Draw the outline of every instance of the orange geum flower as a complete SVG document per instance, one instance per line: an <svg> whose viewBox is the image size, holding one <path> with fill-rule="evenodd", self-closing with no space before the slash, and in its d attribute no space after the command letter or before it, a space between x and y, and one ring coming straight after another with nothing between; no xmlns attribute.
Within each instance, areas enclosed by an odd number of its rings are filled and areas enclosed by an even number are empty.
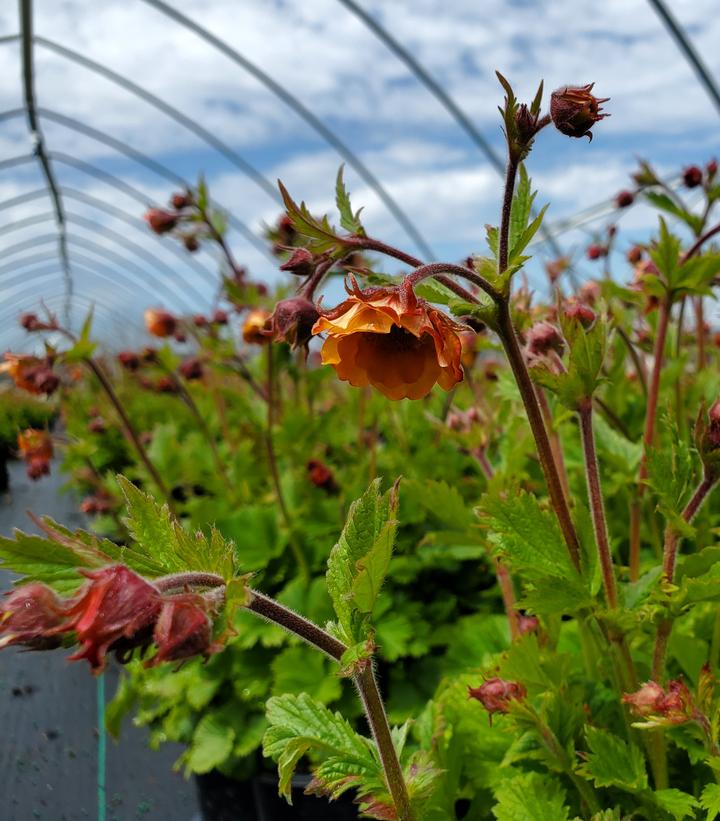
<svg viewBox="0 0 720 821"><path fill-rule="evenodd" d="M323 313L313 327L313 334L325 332L327 336L321 351L322 362L333 366L339 378L357 387L371 385L392 400L419 399L427 395L437 382L446 391L463 379L461 359L462 349L460 335L468 328L455 322L445 314L414 295L411 289L385 287L360 290L354 280L349 298L334 309Z"/></svg>
<svg viewBox="0 0 720 821"><path fill-rule="evenodd" d="M267 323L271 316L270 312L260 308L258 308L249 312L243 325L242 334L244 341L249 344L268 344L271 337Z"/></svg>

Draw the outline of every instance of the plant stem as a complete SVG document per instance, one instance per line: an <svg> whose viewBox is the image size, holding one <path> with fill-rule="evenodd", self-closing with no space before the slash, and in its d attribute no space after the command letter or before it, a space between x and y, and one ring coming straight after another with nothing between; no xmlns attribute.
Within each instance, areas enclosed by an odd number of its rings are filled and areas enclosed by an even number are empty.
<svg viewBox="0 0 720 821"><path fill-rule="evenodd" d="M654 347L654 362L649 386L643 440L643 452L640 465L638 486L636 492L636 496L631 506L630 547L630 579L634 582L639 578L640 554L640 516L641 504L644 491L644 482L647 478L647 453L654 440L656 416L659 397L660 379L664 356L664 352L671 311L671 299L668 295L661 303Z"/></svg>
<svg viewBox="0 0 720 821"><path fill-rule="evenodd" d="M672 629L673 623L672 619L664 619L658 626L653 657L652 675L654 680L660 683L664 675L665 660L668 642ZM680 542L680 535L676 527L668 524L665 534L663 561L663 574L667 583L673 584L678 549ZM710 492L717 482L719 477L707 471L681 514L684 521L688 523L692 521Z"/></svg>
<svg viewBox="0 0 720 821"><path fill-rule="evenodd" d="M513 196L518 167L518 163L511 153L507 164L506 171L504 194L501 213L501 221L499 234L498 253L498 270L500 274L504 273L508 265L509 243L509 230Z"/></svg>
<svg viewBox="0 0 720 821"><path fill-rule="evenodd" d="M566 500L570 499L569 484L562 447L558 431L555 429L551 409L545 392L541 386L535 386L535 391L549 437L556 468L559 475L562 487Z"/></svg>
<svg viewBox="0 0 720 821"><path fill-rule="evenodd" d="M636 348L623 328L617 325L615 329L618 335L623 341L634 364L643 393L647 397L648 388L647 387L647 370L644 361L640 356Z"/></svg>
<svg viewBox="0 0 720 821"><path fill-rule="evenodd" d="M307 560L297 541L293 523L284 496L277 464L274 445L273 432L275 417L275 383L274 360L271 342L266 345L267 357L267 421L265 437L269 468L279 508L284 521L289 533L289 546L297 563L299 571L305 582L309 582L310 572Z"/></svg>
<svg viewBox="0 0 720 821"><path fill-rule="evenodd" d="M563 492L562 482L554 460L551 446L533 384L528 371L512 322L507 302L503 301L498 307L498 331L521 395L536 444L541 465L548 487L548 492L573 564L579 573L581 568L579 540L572 520L568 503Z"/></svg>
<svg viewBox="0 0 720 821"><path fill-rule="evenodd" d="M413 817L408 794L401 768L393 742L390 727L371 663L367 663L353 678L358 689L372 734L376 742L388 786L396 808L398 821L412 821ZM344 644L308 620L270 598L250 589L251 600L246 606L249 610L282 627L339 662L347 648Z"/></svg>
<svg viewBox="0 0 720 821"><path fill-rule="evenodd" d="M515 592L511 576L508 568L501 560L495 559L495 568L498 584L500 588L503 602L509 626L511 641L517 640L521 634L519 626L519 619L517 610L515 608Z"/></svg>
<svg viewBox="0 0 720 821"><path fill-rule="evenodd" d="M134 448L138 456L163 496L171 512L175 513L174 502L165 484L156 468L150 459L145 448L140 439L112 385L99 364L93 358L88 358L84 361L95 377L115 409L120 419L124 432Z"/></svg>
<svg viewBox="0 0 720 821"><path fill-rule="evenodd" d="M216 574L196 571L188 571L186 572L176 573L152 579L151 582L156 588L162 592L166 592L187 587L202 588L219 588L225 584L224 578Z"/></svg>
<svg viewBox="0 0 720 821"><path fill-rule="evenodd" d="M393 741L389 724L382 699L379 692L372 664L367 663L361 671L354 676L354 682L358 688L372 734L376 742L386 777L387 785L394 802L398 821L412 821L413 817L406 785Z"/></svg>
<svg viewBox="0 0 720 821"><path fill-rule="evenodd" d="M702 371L706 366L705 331L705 327L703 305L703 299L701 295L694 298L694 306L696 322L697 352L697 372Z"/></svg>
<svg viewBox="0 0 720 821"><path fill-rule="evenodd" d="M618 603L615 574L608 535L592 421L592 400L589 396L578 408L588 494L593 525L607 603L611 609L617 609Z"/></svg>
<svg viewBox="0 0 720 821"><path fill-rule="evenodd" d="M404 281L403 286L407 288L412 288L425 279L433 277L447 286L448 279L442 276L446 273L461 277L471 282L482 290L497 302L501 295L482 277L474 271L463 266L447 263L431 263L417 267Z"/></svg>

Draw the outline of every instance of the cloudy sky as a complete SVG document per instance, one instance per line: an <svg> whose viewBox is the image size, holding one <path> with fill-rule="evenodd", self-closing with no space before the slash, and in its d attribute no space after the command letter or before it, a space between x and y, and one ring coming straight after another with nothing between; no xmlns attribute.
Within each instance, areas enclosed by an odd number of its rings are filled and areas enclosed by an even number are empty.
<svg viewBox="0 0 720 821"><path fill-rule="evenodd" d="M316 212L332 209L333 178L342 159L333 147L257 79L203 39L144 0L35 0L36 92L44 135L70 215L70 257L80 313L90 299L98 302L104 336L121 341L133 333L142 308L151 303L182 311L206 309L214 294L216 262L203 252L189 264L131 218L141 216L144 202L162 203L175 186L102 140L71 129L57 117L71 117L161 163L170 173L191 181L204 172L214 199L256 234L280 212L269 188L278 177ZM647 158L666 176L720 152L718 113L646 0L359 0L361 7L388 30L448 92L497 152L503 153L497 106L502 97L493 72L497 68L511 80L521 100L531 97L541 77L548 88L594 81L612 116L598 125L592 144L545 130L528 165L552 224L608 199L625 186L639 156ZM241 54L289 92L356 155L400 207L437 259L456 260L483 247L484 223L497 221L501 178L449 114L396 56L339 0L176 0L172 6ZM11 39L0 43L0 110L10 113L0 124L0 348L22 343L14 327L14 315L43 299L57 307L63 294L49 198L40 192L44 184L37 162L2 163L31 154L26 119L12 113L23 105L19 43ZM667 0L712 73L720 78L720 22L716 0ZM349 166L345 174L356 207L362 206L370 232L417 254L418 245L358 173ZM72 52L112 70L201 125L215 141L214 147L169 115L79 62ZM276 277L275 265L237 229L229 234L236 255L259 279ZM620 247L647 236L653 216L641 207L622 214ZM564 250L577 256L586 275L594 269L582 261L582 250L603 219L558 237ZM77 169L79 159L132 185L134 196ZM16 2L0 4L0 38L20 30ZM16 204L13 199L27 192L31 198ZM538 261L546 257L547 249L538 247ZM124 212L111 215L103 204Z"/></svg>

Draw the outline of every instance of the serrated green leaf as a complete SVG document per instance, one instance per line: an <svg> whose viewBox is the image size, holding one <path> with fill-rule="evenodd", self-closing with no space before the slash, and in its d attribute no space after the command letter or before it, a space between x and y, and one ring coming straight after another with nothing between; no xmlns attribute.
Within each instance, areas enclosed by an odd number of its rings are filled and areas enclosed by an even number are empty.
<svg viewBox="0 0 720 821"><path fill-rule="evenodd" d="M695 233L702 229L703 222L701 217L686 210L664 193L649 190L643 192L646 199L656 207L682 220Z"/></svg>
<svg viewBox="0 0 720 821"><path fill-rule="evenodd" d="M681 246L680 239L670 232L664 219L660 217L659 237L650 250L650 255L661 275L668 290L673 291L676 275L679 268L679 258Z"/></svg>
<svg viewBox="0 0 720 821"><path fill-rule="evenodd" d="M292 646L286 648L274 658L271 667L273 678L273 695L306 693L312 698L323 704L337 700L341 695L341 682L334 673L329 660L314 649L304 646Z"/></svg>
<svg viewBox="0 0 720 821"><path fill-rule="evenodd" d="M360 612L370 614L373 609L388 570L392 553L397 525L396 521L388 521L383 527L369 552L356 563L357 573L352 583L353 599Z"/></svg>
<svg viewBox="0 0 720 821"><path fill-rule="evenodd" d="M701 805L693 796L678 789L670 788L671 789L656 790L652 795L653 799L657 805L671 815L677 821L681 821L688 817L694 817L694 809Z"/></svg>
<svg viewBox="0 0 720 821"><path fill-rule="evenodd" d="M703 809L707 810L707 816L706 821L714 821L720 813L720 785L713 783L709 783L704 788L700 798L700 803Z"/></svg>
<svg viewBox="0 0 720 821"><path fill-rule="evenodd" d="M232 752L236 734L234 729L224 716L213 713L209 713L204 716L198 724L193 735L191 743L183 759L189 772L206 773L218 767L229 757Z"/></svg>
<svg viewBox="0 0 720 821"><path fill-rule="evenodd" d="M565 803L566 797L565 791L556 779L537 773L528 773L521 776L503 781L494 792L498 802L491 810L497 821L558 821L567 821L570 814Z"/></svg>
<svg viewBox="0 0 720 821"><path fill-rule="evenodd" d="M380 494L380 480L376 479L362 497L351 505L346 522L337 544L333 548L329 556L326 577L328 589L338 620L345 644L354 645L368 638L368 626L363 615L368 612L367 607L377 594L387 567L384 557L389 546L382 540L394 538L395 525L385 531L397 509L397 495L395 487L384 494ZM363 575L367 577L356 588L356 580ZM361 606L356 598L356 589L359 593ZM371 558L375 549L375 559Z"/></svg>
<svg viewBox="0 0 720 821"><path fill-rule="evenodd" d="M519 177L512 201L509 228L509 248L514 250L516 244L526 229L536 194L531 189L531 182L523 162L519 168Z"/></svg>
<svg viewBox="0 0 720 821"><path fill-rule="evenodd" d="M596 787L616 787L633 793L642 791L647 788L648 784L643 754L635 745L630 744L608 731L588 725L585 730L589 751L586 762L581 766L581 773L594 781Z"/></svg>
<svg viewBox="0 0 720 821"><path fill-rule="evenodd" d="M269 699L266 706L266 714L270 725L264 736L263 753L277 762L280 780L279 791L291 803L290 782L298 762L306 752L312 752L325 761L324 775L332 780L333 771L365 782L382 778L381 768L370 740L357 734L340 714L332 712L306 694L277 696ZM333 780L326 786L330 792L340 787L340 783Z"/></svg>
<svg viewBox="0 0 720 821"><path fill-rule="evenodd" d="M354 213L352 209L350 198L345 187L343 177L344 165L341 165L338 172L336 182L336 203L340 216L340 223L343 228L353 235L365 236L365 231L360 220L361 209Z"/></svg>
<svg viewBox="0 0 720 821"><path fill-rule="evenodd" d="M318 219L312 215L304 202L296 204L282 183L278 181L279 188L289 216L296 231L308 240L307 245L308 249L315 253L322 253L328 251L335 250L338 254L342 255L342 239L336 233L330 224L326 216Z"/></svg>

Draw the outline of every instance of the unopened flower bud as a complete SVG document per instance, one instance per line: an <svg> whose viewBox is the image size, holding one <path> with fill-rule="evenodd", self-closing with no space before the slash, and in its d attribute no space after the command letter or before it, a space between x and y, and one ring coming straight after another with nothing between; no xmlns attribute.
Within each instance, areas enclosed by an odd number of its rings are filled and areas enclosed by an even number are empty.
<svg viewBox="0 0 720 821"><path fill-rule="evenodd" d="M174 209L180 210L191 205L192 203L192 196L188 193L174 193L171 198L171 204Z"/></svg>
<svg viewBox="0 0 720 821"><path fill-rule="evenodd" d="M187 341L187 337L183 330L177 329L173 336L176 342L180 343L184 343Z"/></svg>
<svg viewBox="0 0 720 821"><path fill-rule="evenodd" d="M50 464L48 460L41 457L32 457L27 461L26 474L31 480L36 481L43 476L50 474Z"/></svg>
<svg viewBox="0 0 720 821"><path fill-rule="evenodd" d="M183 236L183 243L184 247L188 252L193 253L197 251L200 247L200 243L196 235L192 234L187 234Z"/></svg>
<svg viewBox="0 0 720 821"><path fill-rule="evenodd" d="M164 375L159 377L152 387L157 393L177 393L177 386L170 376Z"/></svg>
<svg viewBox="0 0 720 821"><path fill-rule="evenodd" d="M136 371L140 366L140 357L135 352L129 351L120 351L117 356L118 361L122 367L130 371Z"/></svg>
<svg viewBox="0 0 720 821"><path fill-rule="evenodd" d="M98 416L90 420L88 424L88 431L95 434L101 434L106 432L107 428L105 421L100 417Z"/></svg>
<svg viewBox="0 0 720 821"><path fill-rule="evenodd" d="M208 323L208 319L202 314L195 314L192 318L192 322L195 327L205 327Z"/></svg>
<svg viewBox="0 0 720 821"><path fill-rule="evenodd" d="M165 661L178 661L198 655L208 656L222 649L222 646L212 642L212 623L208 614L209 605L202 595L191 593L185 593L163 598L161 610L154 628L153 640L157 647L157 654L147 665L154 666Z"/></svg>
<svg viewBox="0 0 720 821"><path fill-rule="evenodd" d="M211 320L212 324L225 325L228 323L228 315L226 311L222 309L216 309L213 313Z"/></svg>
<svg viewBox="0 0 720 821"><path fill-rule="evenodd" d="M646 716L658 712L661 708L665 693L662 687L657 683L653 681L649 681L642 685L639 690L633 693L623 695L622 702L628 704L635 715L642 716Z"/></svg>
<svg viewBox="0 0 720 821"><path fill-rule="evenodd" d="M287 261L280 266L280 270L288 272L298 276L305 277L309 276L314 273L315 267L315 259L312 253L305 248L300 247L295 249Z"/></svg>
<svg viewBox="0 0 720 821"><path fill-rule="evenodd" d="M604 246L597 243L593 243L587 247L586 254L588 259L592 260L596 260L607 256L607 248Z"/></svg>
<svg viewBox="0 0 720 821"><path fill-rule="evenodd" d="M197 357L191 357L182 362L179 367L179 371L184 378L191 381L201 379L204 372L203 363L201 359Z"/></svg>
<svg viewBox="0 0 720 821"><path fill-rule="evenodd" d="M174 315L167 311L160 309L146 309L144 313L145 326L149 333L155 336L162 338L171 336L175 333L177 326L177 321Z"/></svg>
<svg viewBox="0 0 720 821"><path fill-rule="evenodd" d="M524 686L518 682L505 680L497 677L486 680L481 686L474 688L468 688L469 697L478 700L489 713L491 720L494 713L507 713L511 702L525 700L527 692Z"/></svg>
<svg viewBox="0 0 720 821"><path fill-rule="evenodd" d="M517 620L518 630L521 635L528 633L534 633L538 631L539 627L539 621L537 617L533 615L520 614Z"/></svg>
<svg viewBox="0 0 720 821"><path fill-rule="evenodd" d="M585 136L592 140L591 129L595 123L610 115L601 113L601 103L607 102L608 98L597 98L591 93L594 83L579 87L566 86L551 93L550 114L555 127L565 135L578 138Z"/></svg>
<svg viewBox="0 0 720 821"><path fill-rule="evenodd" d="M686 167L683 172L683 182L687 188L693 188L702 184L703 175L702 171L698 166L692 165L693 166Z"/></svg>
<svg viewBox="0 0 720 821"><path fill-rule="evenodd" d="M579 288L577 295L578 300L582 303L590 306L594 306L601 296L601 288L598 282L594 280L588 280Z"/></svg>
<svg viewBox="0 0 720 821"><path fill-rule="evenodd" d="M338 487L332 471L324 464L317 460L310 460L307 464L308 478L312 484L330 494L337 493Z"/></svg>
<svg viewBox="0 0 720 821"><path fill-rule="evenodd" d="M577 321L587 330L592 326L596 319L596 314L591 308L576 301L569 301L564 308L564 315L566 319Z"/></svg>
<svg viewBox="0 0 720 821"><path fill-rule="evenodd" d="M712 182L717 174L718 169L718 165L717 160L713 159L707 163L706 168L707 177L709 182Z"/></svg>
<svg viewBox="0 0 720 821"><path fill-rule="evenodd" d="M560 332L556 327L546 322L540 322L530 328L527 334L527 347L528 353L534 356L541 356L545 355L551 351L555 351L558 355L562 355L565 345L564 341Z"/></svg>
<svg viewBox="0 0 720 821"><path fill-rule="evenodd" d="M642 261L644 253L644 249L640 245L635 245L630 248L627 253L626 257L629 263L635 265Z"/></svg>
<svg viewBox="0 0 720 821"><path fill-rule="evenodd" d="M615 203L618 208L626 208L632 205L634 201L634 196L633 192L627 190L623 190L618 193L615 199Z"/></svg>
<svg viewBox="0 0 720 821"><path fill-rule="evenodd" d="M160 235L168 232L174 229L177 223L177 215L171 212L162 209L152 208L145 213L144 218L153 232Z"/></svg>
<svg viewBox="0 0 720 821"><path fill-rule="evenodd" d="M560 277L569 267L570 261L567 257L563 256L550 261L545 264L546 271L551 284L555 284Z"/></svg>
<svg viewBox="0 0 720 821"><path fill-rule="evenodd" d="M19 322L22 327L29 332L36 331L41 323L36 314L32 313L24 313L19 317Z"/></svg>
<svg viewBox="0 0 720 821"><path fill-rule="evenodd" d="M293 348L306 347L312 336L312 328L319 317L319 313L314 303L303 297L291 297L277 303L274 311L269 320L270 332L273 341L283 341L289 343Z"/></svg>

